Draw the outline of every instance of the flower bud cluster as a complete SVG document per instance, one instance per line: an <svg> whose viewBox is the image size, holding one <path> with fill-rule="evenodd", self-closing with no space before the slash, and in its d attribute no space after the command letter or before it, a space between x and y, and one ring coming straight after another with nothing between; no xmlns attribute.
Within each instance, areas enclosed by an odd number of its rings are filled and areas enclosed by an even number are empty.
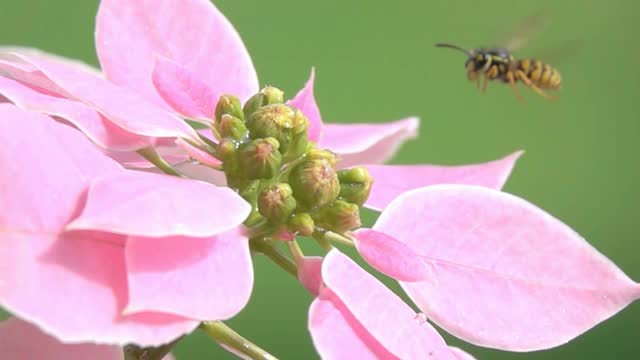
<svg viewBox="0 0 640 360"><path fill-rule="evenodd" d="M242 197L252 205L253 211L245 223L249 227L260 225L274 234L283 231L303 236L310 236L317 231L331 231L342 233L360 226L359 207L363 205L369 195L373 181L366 168L337 170L338 156L327 150L319 149L308 137L309 121L301 111L285 103L283 91L273 87L265 87L242 105L237 97L229 95L221 96L216 107L214 128L219 140L215 153L222 162L228 185L237 190Z"/></svg>

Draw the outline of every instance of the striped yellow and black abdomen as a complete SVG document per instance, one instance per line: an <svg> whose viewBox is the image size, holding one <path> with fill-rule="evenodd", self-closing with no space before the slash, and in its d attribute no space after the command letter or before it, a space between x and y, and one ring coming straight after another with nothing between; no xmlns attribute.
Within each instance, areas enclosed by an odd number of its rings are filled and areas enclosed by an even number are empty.
<svg viewBox="0 0 640 360"><path fill-rule="evenodd" d="M516 61L516 69L522 71L530 81L538 87L544 89L552 89L556 90L560 88L562 80L559 71L550 65L534 59L522 59Z"/></svg>

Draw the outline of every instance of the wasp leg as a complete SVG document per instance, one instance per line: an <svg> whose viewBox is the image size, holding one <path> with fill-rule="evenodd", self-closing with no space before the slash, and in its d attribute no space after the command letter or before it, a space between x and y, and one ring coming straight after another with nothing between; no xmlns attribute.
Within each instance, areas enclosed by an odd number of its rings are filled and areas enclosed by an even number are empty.
<svg viewBox="0 0 640 360"><path fill-rule="evenodd" d="M522 96L517 88L513 72L509 71L505 75L510 84L513 91L518 101L523 105L525 104L524 98Z"/></svg>
<svg viewBox="0 0 640 360"><path fill-rule="evenodd" d="M484 82L482 88L482 93L486 92L487 87L489 79L490 80L492 80L497 78L499 73L498 65L494 65L490 67L490 69L484 75Z"/></svg>
<svg viewBox="0 0 640 360"><path fill-rule="evenodd" d="M487 88L489 77L490 76L486 75L487 74L483 75L483 82L482 86L481 91L483 94L485 93Z"/></svg>
<svg viewBox="0 0 640 360"><path fill-rule="evenodd" d="M546 93L532 82L529 78L527 78L525 73L520 70L517 70L516 73L517 78L521 80L524 84L532 89L538 94L549 100L554 100L558 98L554 96Z"/></svg>

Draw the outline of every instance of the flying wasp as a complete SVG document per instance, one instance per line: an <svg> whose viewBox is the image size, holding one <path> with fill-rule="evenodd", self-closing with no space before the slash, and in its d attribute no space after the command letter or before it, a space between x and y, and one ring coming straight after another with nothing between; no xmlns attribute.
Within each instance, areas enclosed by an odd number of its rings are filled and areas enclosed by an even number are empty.
<svg viewBox="0 0 640 360"><path fill-rule="evenodd" d="M542 14L537 14L524 20L515 32L505 41L501 41L502 46L491 48L478 48L469 50L454 44L439 43L434 46L454 49L465 53L468 57L465 63L468 79L475 82L484 94L489 80L496 80L510 85L517 99L524 104L524 100L515 83L520 82L545 98L550 100L558 97L549 94L544 90L557 90L561 88L562 79L559 71L549 64L533 58L515 58L512 53L524 46L533 35L540 32L548 23L548 17Z"/></svg>

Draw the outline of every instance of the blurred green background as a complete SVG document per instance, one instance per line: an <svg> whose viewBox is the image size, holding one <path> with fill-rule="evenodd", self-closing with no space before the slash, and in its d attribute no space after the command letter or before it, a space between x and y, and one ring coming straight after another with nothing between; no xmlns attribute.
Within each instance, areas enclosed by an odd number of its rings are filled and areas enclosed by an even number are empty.
<svg viewBox="0 0 640 360"><path fill-rule="evenodd" d="M638 212L640 165L636 155L640 149L640 103L636 102L640 93L640 44L637 40L640 3L634 0L578 1L528 0L443 1L399 0L394 2L352 1L299 1L291 0L251 1L218 0L214 1L233 22L249 48L262 83L281 87L291 96L306 82L311 65L317 69L316 95L326 122L384 122L415 114L421 117L420 139L404 145L393 163L463 164L493 160L519 149L526 149L505 190L524 197L572 226L634 279L640 280ZM465 79L464 55L432 47L435 42L454 42L467 47L488 45L519 20L542 9L553 15L554 25L527 48L515 55L531 56L574 39L584 43L579 55L554 62L563 74L564 86L560 101L550 102L521 87L528 104L520 106L507 86L492 83L484 97ZM311 298L297 283L262 258L255 259L256 285L250 305L228 324L281 359L317 359L306 329L306 314ZM0 44L36 47L97 65L93 42L94 15L99 1L4 0L0 14ZM636 359L640 349L640 304L634 304L564 347L541 352L522 354L501 352L473 347L447 337L450 344L463 347L481 359ZM209 358L233 358L198 332L182 342L175 351L179 360ZM367 214L368 225L374 220L372 212Z"/></svg>

